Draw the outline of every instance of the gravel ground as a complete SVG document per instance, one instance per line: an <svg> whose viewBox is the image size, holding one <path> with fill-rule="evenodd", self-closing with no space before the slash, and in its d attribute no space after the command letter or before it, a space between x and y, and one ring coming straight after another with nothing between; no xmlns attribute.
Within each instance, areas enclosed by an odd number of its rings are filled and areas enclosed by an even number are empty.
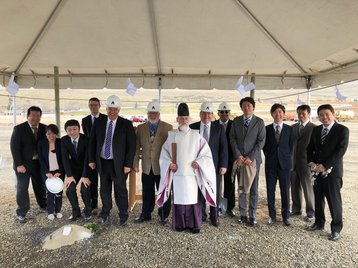
<svg viewBox="0 0 358 268"><path fill-rule="evenodd" d="M172 230L169 224L161 226L155 213L152 221L137 225L133 223L134 219L140 212L141 204L139 203L130 214L129 223L126 227L118 227L117 208L112 209L111 225L107 227L100 226L94 238L52 251L43 251L41 247L44 237L56 229L68 223L66 219L48 222L46 215L38 210L31 190L31 203L34 208L29 212L34 218L24 225L15 221L15 211L16 207L14 183L15 177L11 167L11 158L8 151L8 138L11 133L11 128L1 129L0 144L0 155L3 159L0 175L1 186L0 195L0 267L100 267L260 267L358 267L358 239L357 230L358 214L356 208L358 204L357 195L358 187L355 176L358 171L356 154L358 147L358 123L345 123L351 129L349 149L345 158L345 167L344 184L342 192L344 203L344 225L341 241L331 242L327 240L330 230L329 226L330 218L327 209L327 222L325 231L312 233L304 230L308 223L304 222L302 217L292 218L294 224L288 228L278 222L275 226L268 226L267 221L266 193L264 176L260 176L260 195L258 217L259 226L255 228L239 225L236 218L232 219L224 215L220 219L221 224L219 228L214 227L208 223L203 224L200 234L193 234L186 232L179 233ZM70 209L68 199L64 197L64 208L65 218L69 217ZM79 221L78 225L83 225L84 221ZM278 199L277 207L279 210L280 204ZM94 221L100 221L96 216Z"/></svg>

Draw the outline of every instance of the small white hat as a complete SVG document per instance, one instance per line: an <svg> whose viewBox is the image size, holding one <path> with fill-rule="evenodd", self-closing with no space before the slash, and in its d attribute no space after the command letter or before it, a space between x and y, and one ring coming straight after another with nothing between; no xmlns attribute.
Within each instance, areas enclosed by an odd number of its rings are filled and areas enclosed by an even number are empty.
<svg viewBox="0 0 358 268"><path fill-rule="evenodd" d="M219 111L230 111L231 109L228 103L227 102L223 102L219 105L218 110Z"/></svg>
<svg viewBox="0 0 358 268"><path fill-rule="evenodd" d="M111 108L120 108L120 101L119 97L115 95L112 95L108 97L106 101L106 107Z"/></svg>
<svg viewBox="0 0 358 268"><path fill-rule="evenodd" d="M214 111L213 104L210 102L203 102L201 105L201 111L204 112L212 112Z"/></svg>
<svg viewBox="0 0 358 268"><path fill-rule="evenodd" d="M149 102L147 106L147 111L150 112L160 112L160 105L158 101L154 100L154 101Z"/></svg>
<svg viewBox="0 0 358 268"><path fill-rule="evenodd" d="M63 190L64 186L64 184L62 180L60 178L56 177L54 178L48 178L45 182L47 190L51 193L55 194L59 193Z"/></svg>

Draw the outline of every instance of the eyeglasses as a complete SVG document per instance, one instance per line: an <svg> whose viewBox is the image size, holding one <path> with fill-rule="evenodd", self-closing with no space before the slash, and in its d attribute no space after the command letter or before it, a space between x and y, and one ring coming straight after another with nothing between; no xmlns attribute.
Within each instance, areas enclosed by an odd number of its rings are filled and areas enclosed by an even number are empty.
<svg viewBox="0 0 358 268"><path fill-rule="evenodd" d="M225 114L223 113L227 114L231 111L225 111L227 110L223 111L224 110L220 111L221 114Z"/></svg>

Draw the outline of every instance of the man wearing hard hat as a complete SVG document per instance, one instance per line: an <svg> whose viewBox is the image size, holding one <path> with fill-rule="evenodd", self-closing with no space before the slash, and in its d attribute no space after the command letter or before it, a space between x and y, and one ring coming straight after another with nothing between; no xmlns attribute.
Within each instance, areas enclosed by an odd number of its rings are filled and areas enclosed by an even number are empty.
<svg viewBox="0 0 358 268"><path fill-rule="evenodd" d="M216 172L216 179L217 187L216 191L217 195L216 198L217 198L216 202L217 206L215 207L210 206L210 219L212 224L217 227L219 226L218 211L218 206L220 198L221 186L221 175L224 175L226 172L228 164L228 152L227 141L224 128L220 124L216 122L212 122L213 116L213 104L210 102L203 102L200 111L200 115L201 121L191 124L189 128L199 130L200 134L208 143L211 150ZM203 201L203 209L202 220L206 222L206 205Z"/></svg>
<svg viewBox="0 0 358 268"><path fill-rule="evenodd" d="M160 103L155 100L150 102L149 101L147 108L148 122L145 123L138 126L137 131L137 146L134 163L134 170L139 173L139 163L140 155L142 155L142 160L141 164L142 170L142 192L143 202L141 215L135 219L135 223L142 223L151 220L151 213L153 212L155 204L155 186L158 190L160 179L160 173L159 158L163 143L165 142L168 136L168 132L173 129L172 125L160 120ZM169 216L171 203L170 200L165 203L163 208L159 208L158 213L162 222Z"/></svg>
<svg viewBox="0 0 358 268"><path fill-rule="evenodd" d="M226 172L224 175L224 196L227 200L227 208L226 213L231 217L235 217L235 213L234 213L233 209L235 205L235 180L232 181L231 175L232 171L233 163L233 153L230 144L230 132L233 121L230 118L230 114L231 108L227 102L221 102L218 108L218 115L220 118L216 122L224 127L225 133L227 139L228 145L228 167Z"/></svg>
<svg viewBox="0 0 358 268"><path fill-rule="evenodd" d="M90 138L89 155L89 165L93 170L97 167L100 174L100 192L102 203L102 209L100 216L102 219L102 224L109 224L109 219L110 211L112 207L112 184L114 187L114 192L116 204L119 210L119 226L126 226L128 217L128 193L126 185L128 174L131 170L136 148L136 136L132 124L129 120L119 117L120 107L120 101L117 96L113 95L108 97L106 101L107 113L108 118L99 118L94 121Z"/></svg>

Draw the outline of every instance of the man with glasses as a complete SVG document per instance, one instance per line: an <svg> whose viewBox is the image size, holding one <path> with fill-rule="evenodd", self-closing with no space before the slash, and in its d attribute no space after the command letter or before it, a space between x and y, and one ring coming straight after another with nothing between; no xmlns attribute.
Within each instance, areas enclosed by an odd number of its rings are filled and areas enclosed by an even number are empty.
<svg viewBox="0 0 358 268"><path fill-rule="evenodd" d="M235 213L233 209L235 205L235 180L232 180L231 176L233 164L233 154L230 143L230 132L233 121L230 118L230 105L226 102L222 102L218 108L218 116L220 117L216 122L223 126L227 140L228 146L228 167L226 172L224 175L224 196L227 200L227 208L226 213L231 217L235 217Z"/></svg>

